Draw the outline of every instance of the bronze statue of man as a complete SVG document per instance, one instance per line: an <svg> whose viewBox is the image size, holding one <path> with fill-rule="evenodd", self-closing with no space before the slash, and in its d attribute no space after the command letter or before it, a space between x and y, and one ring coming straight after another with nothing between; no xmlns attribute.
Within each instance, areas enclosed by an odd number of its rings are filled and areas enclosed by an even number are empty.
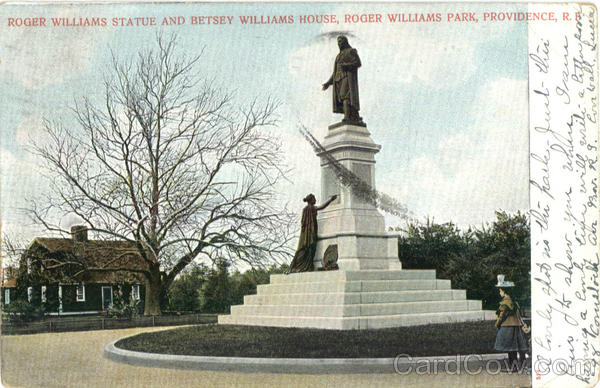
<svg viewBox="0 0 600 388"><path fill-rule="evenodd" d="M332 76L322 85L322 89L326 90L333 84L333 113L344 113L343 122L359 123L362 124L362 119L357 112L360 110L358 86L357 71L362 64L356 50L350 46L345 36L338 36L337 41L340 51L336 57Z"/></svg>

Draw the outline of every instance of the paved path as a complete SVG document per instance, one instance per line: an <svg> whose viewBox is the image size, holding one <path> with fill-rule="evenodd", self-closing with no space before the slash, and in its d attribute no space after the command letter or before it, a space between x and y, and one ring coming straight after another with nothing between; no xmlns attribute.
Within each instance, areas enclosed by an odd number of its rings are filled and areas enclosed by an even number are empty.
<svg viewBox="0 0 600 388"><path fill-rule="evenodd" d="M139 328L115 330L7 336L1 338L1 375L3 385L9 387L158 387L294 387L299 386L366 387L370 388L400 386L421 387L526 387L530 385L528 375L507 374L489 375L484 374L470 375L463 373L456 375L441 374L435 375L399 375L395 374L345 375L310 375L239 373L167 369L141 367L112 362L102 356L102 349L105 343L118 338L142 332L163 330L164 328Z"/></svg>

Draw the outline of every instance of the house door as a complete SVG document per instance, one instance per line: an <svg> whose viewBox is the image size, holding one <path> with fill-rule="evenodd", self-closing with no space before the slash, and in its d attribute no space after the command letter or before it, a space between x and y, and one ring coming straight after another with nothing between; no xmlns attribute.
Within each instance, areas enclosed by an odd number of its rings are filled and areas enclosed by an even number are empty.
<svg viewBox="0 0 600 388"><path fill-rule="evenodd" d="M102 289L102 306L103 310L108 310L108 309L113 302L112 297L112 286L103 286Z"/></svg>

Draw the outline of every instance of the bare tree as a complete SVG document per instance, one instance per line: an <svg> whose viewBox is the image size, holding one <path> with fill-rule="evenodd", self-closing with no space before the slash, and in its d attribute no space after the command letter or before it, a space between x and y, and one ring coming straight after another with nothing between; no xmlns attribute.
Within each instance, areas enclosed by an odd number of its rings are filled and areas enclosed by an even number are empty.
<svg viewBox="0 0 600 388"><path fill-rule="evenodd" d="M0 238L0 252L1 264L3 268L10 267L18 267L20 263L20 259L27 246L25 237L23 235L16 233L7 233L3 232Z"/></svg>
<svg viewBox="0 0 600 388"><path fill-rule="evenodd" d="M50 230L67 233L54 221L58 214L74 213L83 220L94 234L103 238L134 241L148 268L144 275L146 279L145 314L160 314L160 296L183 269L198 257L224 257L256 266L276 262L289 255L290 214L274 200L277 183L284 177L279 142L268 132L276 123L276 103L270 100L262 104L255 101L242 108L234 105L232 95L216 89L212 83L198 76L197 70L201 64L201 56L189 57L177 53L175 37L165 38L159 35L155 49L142 50L133 58L124 60L113 54L110 70L105 77L101 104L83 96L73 106L76 128L66 128L62 121L45 121L48 140L34 144L35 153L43 159L53 181L52 187L56 195L34 205L31 211L33 218Z"/></svg>

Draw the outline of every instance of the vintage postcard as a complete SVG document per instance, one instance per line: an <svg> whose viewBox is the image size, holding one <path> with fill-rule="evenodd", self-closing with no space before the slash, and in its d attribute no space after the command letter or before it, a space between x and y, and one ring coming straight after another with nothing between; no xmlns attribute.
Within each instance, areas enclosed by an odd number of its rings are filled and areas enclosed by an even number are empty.
<svg viewBox="0 0 600 388"><path fill-rule="evenodd" d="M592 387L598 385L600 370L598 95L598 9L589 3L420 3L302 2L284 3L182 2L30 3L0 2L0 203L2 278L0 293L2 316L1 379L6 387L207 386L477 386Z"/></svg>

